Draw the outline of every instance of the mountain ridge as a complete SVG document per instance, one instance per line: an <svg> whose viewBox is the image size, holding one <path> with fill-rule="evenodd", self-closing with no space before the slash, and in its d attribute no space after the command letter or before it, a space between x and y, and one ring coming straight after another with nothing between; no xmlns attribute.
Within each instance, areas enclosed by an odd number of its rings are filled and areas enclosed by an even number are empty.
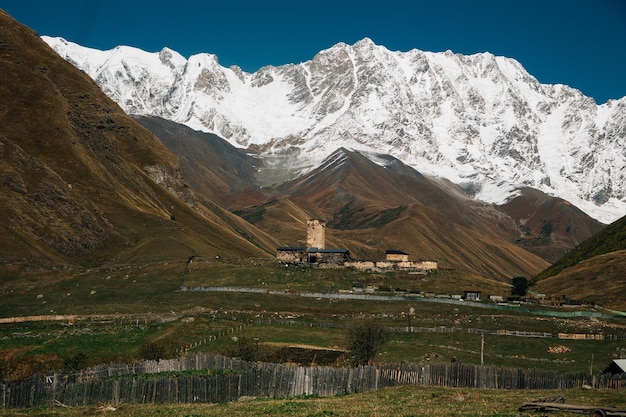
<svg viewBox="0 0 626 417"><path fill-rule="evenodd" d="M237 146L255 152L267 161L265 170L272 169L290 173L287 177L293 178L312 169L339 147L391 155L427 174L446 178L474 193L474 198L495 203L492 190L498 190L500 196L513 187L532 187L567 200L606 224L622 216L626 210L626 155L623 151L626 145L626 98L598 105L579 91L563 85L542 85L515 60L486 53L465 56L449 52L435 53L420 51L392 52L366 38L352 45L341 43L319 53L309 61L277 67L267 66L250 75L236 67L222 68L215 55L199 54L186 59L168 48L153 54L125 47L103 52L81 47L58 38L44 38L59 54L86 72L130 114L154 115L185 124L195 129L215 133Z"/></svg>
<svg viewBox="0 0 626 417"><path fill-rule="evenodd" d="M440 259L440 265L470 276L506 281L513 275L533 275L548 266L548 258L530 250L536 241L528 238L523 247L514 241L521 232L539 236L552 207L558 207L567 224L553 224L550 236L542 236L541 243L560 252L582 238L574 230L587 234L600 226L571 207L539 192L533 196L535 211L524 213L525 201L513 200L510 208L472 200L465 190L445 179L425 175L395 157L368 149L357 151L341 147L303 175L270 189L259 188L258 173L266 171L268 158L243 152L215 135L197 131L162 118L130 117L87 75L60 58L34 33L0 12L0 66L5 82L0 84L0 156L0 210L3 214L0 225L5 234L0 254L4 275L13 280L35 269L60 270L59 276L77 268L124 268L129 265L152 265L186 261L190 255L235 262L260 257L271 259L278 244L297 244L304 238L306 221L311 217L329 220L328 245L348 248L359 259L379 259L386 248L401 248L422 259ZM248 221L224 209L213 201L231 202ZM517 190L516 199L527 199L524 190ZM271 162L292 156L284 152Z"/></svg>

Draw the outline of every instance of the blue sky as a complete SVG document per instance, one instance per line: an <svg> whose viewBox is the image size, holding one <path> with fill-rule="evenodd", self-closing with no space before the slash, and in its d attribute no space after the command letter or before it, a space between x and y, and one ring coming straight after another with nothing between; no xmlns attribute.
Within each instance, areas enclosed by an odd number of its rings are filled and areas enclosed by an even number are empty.
<svg viewBox="0 0 626 417"><path fill-rule="evenodd" d="M394 51L420 50L438 52L448 50L464 54L487 52L517 59L540 83L570 85L601 103L626 96L626 0L427 0L385 0L377 2L347 0L318 0L314 2L298 2L282 0L251 1L235 0L206 1L116 0L58 0L54 1L0 0L0 8L41 35L58 36L85 46L100 49L110 49L118 45L128 45L155 52L166 46L186 56L203 52L216 54L222 66L238 65L250 73L263 66L307 61L320 51L340 42L352 44L365 37Z"/></svg>

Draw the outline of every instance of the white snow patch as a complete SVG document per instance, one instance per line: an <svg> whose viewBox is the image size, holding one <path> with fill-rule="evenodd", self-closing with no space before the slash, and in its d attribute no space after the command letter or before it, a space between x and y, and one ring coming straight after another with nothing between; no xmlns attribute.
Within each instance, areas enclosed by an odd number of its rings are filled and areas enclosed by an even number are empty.
<svg viewBox="0 0 626 417"><path fill-rule="evenodd" d="M493 183L488 181L483 183L479 192L473 197L478 200L497 205L502 205L521 195L520 186L506 183Z"/></svg>

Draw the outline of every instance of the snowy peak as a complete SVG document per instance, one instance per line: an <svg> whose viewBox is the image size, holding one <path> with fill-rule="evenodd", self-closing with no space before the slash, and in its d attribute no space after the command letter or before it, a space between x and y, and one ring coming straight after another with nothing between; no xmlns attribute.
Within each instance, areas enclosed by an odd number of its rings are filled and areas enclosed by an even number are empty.
<svg viewBox="0 0 626 417"><path fill-rule="evenodd" d="M158 53L149 53L126 47L103 52L81 47L58 38L43 38L62 56L92 76L105 92L131 114L159 116L203 131L217 134L236 146L247 148L272 161L279 161L274 168L296 173L304 173L316 166L340 147L378 154L389 154L423 173L447 178L483 198L489 198L490 190L504 191L527 186L570 201L598 220L610 222L626 214L626 98L599 105L579 91L565 85L542 85L515 60L486 53L466 56L450 52L436 53L421 51L393 52L367 38L352 45L341 43L320 52L307 62L276 67L267 66L250 75L237 67L223 68L213 54L198 54L187 59L166 48Z"/></svg>

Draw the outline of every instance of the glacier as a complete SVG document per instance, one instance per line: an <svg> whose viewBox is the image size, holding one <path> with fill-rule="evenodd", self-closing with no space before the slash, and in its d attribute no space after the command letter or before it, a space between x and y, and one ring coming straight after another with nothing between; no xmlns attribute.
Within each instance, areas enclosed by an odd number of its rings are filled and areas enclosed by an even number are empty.
<svg viewBox="0 0 626 417"><path fill-rule="evenodd" d="M599 104L569 86L541 84L514 59L486 53L463 55L449 51L438 53L414 49L406 52L391 51L366 38L352 45L340 43L299 64L264 67L250 74L235 66L223 68L215 55L204 53L185 57L168 48L152 53L122 45L106 52L87 48L60 38L42 37L58 54L93 78L100 88L129 114L157 116L221 136L235 146L254 153L267 161L266 169L283 169L295 177L317 166L341 146L371 155L387 153L426 175L442 177L462 186L475 198L499 205L516 196L520 187L532 187L569 201L602 223L613 222L626 214L626 98Z"/></svg>

